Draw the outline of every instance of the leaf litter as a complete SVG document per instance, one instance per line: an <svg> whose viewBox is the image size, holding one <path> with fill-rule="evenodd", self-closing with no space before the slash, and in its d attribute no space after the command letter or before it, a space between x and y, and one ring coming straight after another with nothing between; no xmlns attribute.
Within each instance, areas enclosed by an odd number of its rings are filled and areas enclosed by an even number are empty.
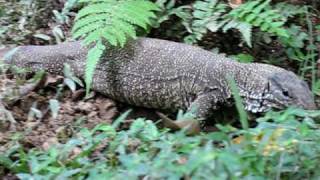
<svg viewBox="0 0 320 180"><path fill-rule="evenodd" d="M46 148L48 145L65 141L73 135L75 129L85 127L92 128L101 123L111 123L114 116L118 114L118 110L115 105L115 102L98 94L89 99L84 99L84 89L78 89L73 92L63 83L63 77L44 74L39 78L35 80L36 75L22 79L16 75L14 77L11 72L1 73L0 84L0 152L6 150L6 144L12 141L13 139L18 138L19 142L30 147L39 147Z"/></svg>

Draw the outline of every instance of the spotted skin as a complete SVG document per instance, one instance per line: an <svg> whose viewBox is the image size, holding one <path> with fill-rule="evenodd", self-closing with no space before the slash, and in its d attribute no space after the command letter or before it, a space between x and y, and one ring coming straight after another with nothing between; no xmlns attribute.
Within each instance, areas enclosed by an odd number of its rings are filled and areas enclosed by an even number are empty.
<svg viewBox="0 0 320 180"><path fill-rule="evenodd" d="M272 108L282 108L293 105L299 106L306 109L316 109L309 87L293 73L278 67L258 63L244 64L229 59L222 55L213 53L194 46L163 40L148 38L140 38L130 42L122 49L108 47L101 61L98 65L93 78L93 89L115 100L138 106L175 112L180 109L189 110L193 107L197 107L197 117L206 118L222 104L233 105L233 100L227 80L228 75L234 78L244 102L245 110L255 113L267 111ZM6 62L21 67L27 67L34 71L45 70L54 74L63 74L63 63L69 64L73 72L80 78L84 78L85 62L87 49L81 46L81 42L77 41L51 46L21 46L16 51Z"/></svg>

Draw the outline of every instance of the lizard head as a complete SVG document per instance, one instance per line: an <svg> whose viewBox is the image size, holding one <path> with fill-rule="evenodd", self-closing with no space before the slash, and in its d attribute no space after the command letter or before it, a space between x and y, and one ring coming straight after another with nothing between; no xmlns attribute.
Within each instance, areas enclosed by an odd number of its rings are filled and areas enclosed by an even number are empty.
<svg viewBox="0 0 320 180"><path fill-rule="evenodd" d="M306 82L300 79L298 76L291 72L287 71L278 72L274 73L268 77L266 92L267 92L264 99L267 102L263 103L268 105L274 108L281 109L290 106L295 106L300 107L306 109L313 110L317 108L314 102L313 96Z"/></svg>

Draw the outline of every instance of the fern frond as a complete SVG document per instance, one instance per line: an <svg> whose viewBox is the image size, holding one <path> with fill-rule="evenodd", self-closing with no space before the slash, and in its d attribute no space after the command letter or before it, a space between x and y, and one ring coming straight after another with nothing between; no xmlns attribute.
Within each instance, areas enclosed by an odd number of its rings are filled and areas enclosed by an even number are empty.
<svg viewBox="0 0 320 180"><path fill-rule="evenodd" d="M118 28L118 26L113 26L112 28L108 27L110 28L105 28L106 35L107 34L109 33L114 35L114 38L115 36L120 47L123 47L126 42L127 38L125 33L124 32L121 28Z"/></svg>
<svg viewBox="0 0 320 180"><path fill-rule="evenodd" d="M218 24L219 24L218 21L226 10L226 4L222 3L217 0L206 0L202 1L196 1L193 6L193 10L192 14L194 18L194 19L191 25L191 33L189 36L185 37L185 42L190 43L194 43L202 39L202 38L208 31L209 30L213 32L217 31L220 28Z"/></svg>
<svg viewBox="0 0 320 180"><path fill-rule="evenodd" d="M113 23L116 23L118 27L124 31L127 35L128 36L134 38L136 38L137 37L135 29L135 27L129 23L125 21L122 21L118 19L113 21L115 22Z"/></svg>
<svg viewBox="0 0 320 180"><path fill-rule="evenodd" d="M95 31L100 29L100 28L105 26L106 24L103 22L96 22L94 23L89 24L91 25L84 26L78 29L73 31L72 34L73 32L73 38L76 39L86 36L89 36L88 32L89 33L93 33Z"/></svg>
<svg viewBox="0 0 320 180"><path fill-rule="evenodd" d="M103 45L101 40L99 40L93 48L89 50L87 57L86 67L85 72L86 72L85 75L86 91L88 95L92 83L92 79L94 75L94 72L95 68L104 52L106 47Z"/></svg>
<svg viewBox="0 0 320 180"><path fill-rule="evenodd" d="M95 14L97 15L90 17L92 16L87 16L82 19L81 20L81 21L76 22L73 27L72 30L74 31L72 31L73 33L79 29L84 27L87 26L91 26L93 22L94 23L103 23L105 19L105 14Z"/></svg>
<svg viewBox="0 0 320 180"><path fill-rule="evenodd" d="M77 15L75 24L72 29L73 37L76 38L84 37L86 44L96 42L99 38L106 38L102 35L108 31L108 27L112 27L116 29L115 31L111 29L112 33L108 32L108 33L116 36L117 43L111 43L113 44L117 44L121 46L125 44L127 37L134 38L136 37L136 33L133 25L141 27L145 29L151 24L150 18L154 18L155 16L154 11L158 10L158 7L154 4L148 1L142 0L97 0L91 1L87 0L83 0L79 2L88 2L89 4L79 11L78 15ZM109 37L106 41L110 40L110 36L106 36Z"/></svg>
<svg viewBox="0 0 320 180"><path fill-rule="evenodd" d="M91 82L89 79L92 78L95 67L98 62L100 57L105 49L105 47L102 42L108 42L110 45L123 47L129 38L136 38L136 26L146 29L151 23L150 19L156 17L154 12L160 9L152 2L145 0L79 0L79 2L87 3L87 5L79 11L75 20L75 23L72 29L73 38L77 39L82 38L85 45L90 47L95 44L94 48L90 49L88 54L86 71L85 73L87 86L90 86Z"/></svg>
<svg viewBox="0 0 320 180"><path fill-rule="evenodd" d="M286 19L281 16L277 10L273 9L270 5L271 0L256 0L254 1L250 1L246 3L243 4L237 8L232 10L226 17L228 19L236 20L238 21L247 23L253 26L258 27L263 31L268 32L274 34L278 36L283 36L287 38L288 34L286 30L283 26L285 24L286 20Z"/></svg>
<svg viewBox="0 0 320 180"><path fill-rule="evenodd" d="M236 20L232 20L230 21L226 21L222 23L226 23L223 27L222 29L224 33L230 29L236 29L240 32L242 36L244 41L246 42L249 47L252 47L251 39L252 35L252 25L248 24L250 23L240 22Z"/></svg>
<svg viewBox="0 0 320 180"><path fill-rule="evenodd" d="M303 6L295 5L284 2L280 2L275 5L275 11L276 9L278 13L279 11L279 15L285 19L287 19L295 16L301 14L299 15L305 14L305 7Z"/></svg>

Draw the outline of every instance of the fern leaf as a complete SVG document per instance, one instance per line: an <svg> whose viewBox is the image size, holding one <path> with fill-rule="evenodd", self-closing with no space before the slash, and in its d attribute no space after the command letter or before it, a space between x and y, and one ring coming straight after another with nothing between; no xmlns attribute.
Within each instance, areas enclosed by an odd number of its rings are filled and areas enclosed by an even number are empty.
<svg viewBox="0 0 320 180"><path fill-rule="evenodd" d="M248 23L241 22L234 20L232 20L228 22L223 26L222 30L225 32L230 29L237 29L241 34L244 40L250 48L251 47L252 47L251 39L252 35L252 26Z"/></svg>
<svg viewBox="0 0 320 180"><path fill-rule="evenodd" d="M89 5L80 10L76 18L76 22L72 30L74 38L84 37L89 36L86 41L86 43L91 42L98 40L99 34L101 39L103 32L97 29L103 29L106 34L107 28L104 27L112 27L116 28L116 31L111 30L109 31L114 31L110 34L116 35L117 43L113 42L110 44L118 44L122 47L125 43L127 38L126 36L134 38L136 37L135 31L132 25L135 25L146 29L149 24L151 23L150 18L156 17L153 11L160 9L154 4L148 1L140 0L102 0L88 1L84 0L80 2L89 2ZM91 32L94 35L90 35Z"/></svg>
<svg viewBox="0 0 320 180"><path fill-rule="evenodd" d="M99 29L97 29L91 32L90 33L90 34L84 38L83 43L88 46L89 45L94 42L98 41L99 40L101 35L101 30Z"/></svg>
<svg viewBox="0 0 320 180"><path fill-rule="evenodd" d="M143 11L149 12L156 11L162 10L157 6L155 6L155 4L149 1L145 1L141 0L140 1L134 0L136 1L131 1L131 3L126 4L129 5L134 6L138 9L141 9Z"/></svg>
<svg viewBox="0 0 320 180"><path fill-rule="evenodd" d="M90 88L95 67L106 48L102 42L108 42L110 45L123 47L127 41L128 38L136 38L136 33L135 26L147 29L147 26L151 24L151 19L156 17L154 12L160 9L152 2L144 0L78 0L82 3L88 3L78 13L72 30L73 38L84 38L84 45L91 47L92 44L95 44L93 48L89 50L87 58L87 63L85 75L85 79L87 86L87 93Z"/></svg>
<svg viewBox="0 0 320 180"><path fill-rule="evenodd" d="M117 40L118 44L119 42L120 47L123 47L126 42L127 38L126 39L126 34L121 30L123 29L118 28L115 26L111 27L104 28L106 29L104 30L106 33L107 34L109 33L114 35L114 36Z"/></svg>
<svg viewBox="0 0 320 180"><path fill-rule="evenodd" d="M254 7L258 5L261 2L259 1L254 1L252 2L246 3L241 5L241 6L237 8L233 11L230 12L231 15L236 15L240 18L242 18L247 14L253 11Z"/></svg>
<svg viewBox="0 0 320 180"><path fill-rule="evenodd" d="M90 4L79 11L76 17L76 22L82 18L89 16L94 17L96 14L109 13L114 11L110 8L114 8L115 4L113 3L99 3L95 4Z"/></svg>
<svg viewBox="0 0 320 180"><path fill-rule="evenodd" d="M103 27L103 22L96 22L98 23L93 23L89 25L91 26L84 26L80 29L79 29L74 32L73 33L73 38L76 39L81 37L89 35L87 34L91 32L92 32L97 29L101 29L99 28Z"/></svg>
<svg viewBox="0 0 320 180"><path fill-rule="evenodd" d="M107 17L106 18L106 14L96 14L96 15L92 17L90 16L85 17L80 21L76 23L75 24L72 28L72 33L73 33L79 29L84 27L87 26L96 26L91 23L100 23L104 22L104 21Z"/></svg>
<svg viewBox="0 0 320 180"><path fill-rule="evenodd" d="M107 33L103 33L102 36L103 38L107 40L107 43L108 41L111 45L116 46L118 45L117 38L112 34Z"/></svg>
<svg viewBox="0 0 320 180"><path fill-rule="evenodd" d="M269 32L278 36L285 36L287 35L286 30L283 26L285 23L285 18L284 18L280 15L279 15L278 11L274 10L270 5L271 0L261 1L263 0L258 0L254 1L250 1L241 5L241 6L231 11L229 17L227 15L227 17L238 21L247 23L256 27L259 27L261 31Z"/></svg>
<svg viewBox="0 0 320 180"><path fill-rule="evenodd" d="M218 21L218 20L225 11L227 6L223 3L218 2L218 0L206 0L204 1L196 1L193 6L194 10L192 14L194 18L191 25L191 35L185 37L185 42L190 43L194 43L203 38L204 34L206 34L208 30L215 32L220 28Z"/></svg>
<svg viewBox="0 0 320 180"><path fill-rule="evenodd" d="M122 11L124 13L128 13L128 15L129 15L144 23L144 27L142 28L146 29L146 25L150 24L150 18L154 18L155 17L154 13L150 12L151 11L146 11L135 6L135 4L127 3L123 6L125 7L119 11Z"/></svg>
<svg viewBox="0 0 320 180"><path fill-rule="evenodd" d="M131 24L142 28L145 29L147 28L147 23L146 25L144 21L142 21L134 16L134 14L129 14L131 13L124 10L119 10L119 15L118 13L114 14L114 18L115 17Z"/></svg>
<svg viewBox="0 0 320 180"><path fill-rule="evenodd" d="M245 21L249 23L253 21L253 20L257 18L257 14L249 14L246 18L245 16Z"/></svg>
<svg viewBox="0 0 320 180"><path fill-rule="evenodd" d="M136 38L136 32L134 26L133 26L129 23L125 21L124 21L121 19L114 18L112 21L112 24L114 24L117 26L113 26L117 29L121 30L125 35L129 37Z"/></svg>
<svg viewBox="0 0 320 180"><path fill-rule="evenodd" d="M94 75L94 71L101 57L102 56L105 49L105 47L102 43L101 41L98 41L96 45L91 49L89 51L87 57L86 68L85 73L86 71L85 76L86 90L87 94L89 93L92 82L92 79Z"/></svg>
<svg viewBox="0 0 320 180"><path fill-rule="evenodd" d="M250 47L252 47L251 39L252 35L252 26L250 24L246 23L241 23L239 24L237 29L239 30L242 35L244 40L248 45Z"/></svg>
<svg viewBox="0 0 320 180"><path fill-rule="evenodd" d="M255 8L253 9L253 13L256 14L258 14L264 10L262 9L265 9L267 5L270 5L268 4L272 1L270 0L266 0L266 1Z"/></svg>

